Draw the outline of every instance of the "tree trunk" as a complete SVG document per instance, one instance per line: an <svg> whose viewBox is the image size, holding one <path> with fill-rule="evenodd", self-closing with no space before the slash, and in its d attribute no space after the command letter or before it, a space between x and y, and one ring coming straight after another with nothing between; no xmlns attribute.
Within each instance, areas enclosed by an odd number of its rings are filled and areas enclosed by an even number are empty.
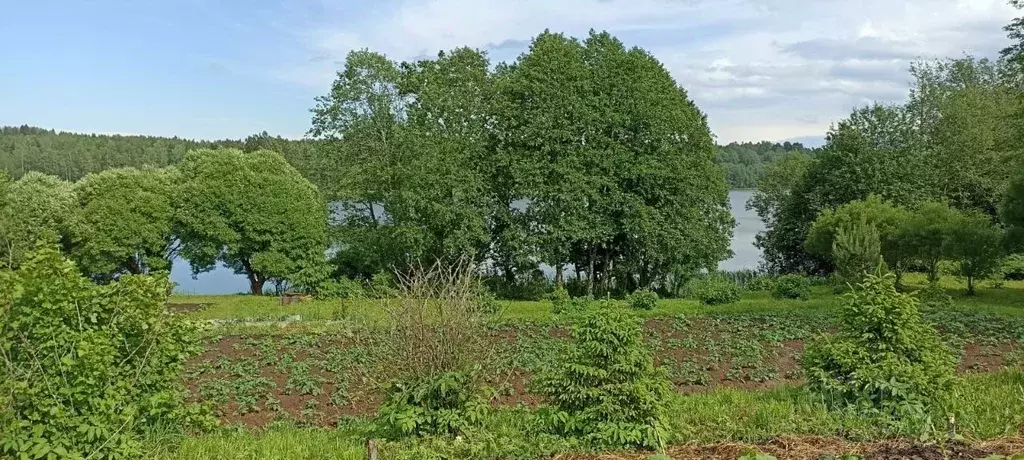
<svg viewBox="0 0 1024 460"><path fill-rule="evenodd" d="M247 277L250 284L250 293L254 295L263 295L263 287L265 283L265 279L264 279L257 274L255 274L251 273L247 273Z"/></svg>
<svg viewBox="0 0 1024 460"><path fill-rule="evenodd" d="M560 263L556 265L555 280L556 288L562 288L564 284L564 265Z"/></svg>
<svg viewBox="0 0 1024 460"><path fill-rule="evenodd" d="M928 279L929 283L935 283L938 279L938 261L931 261L929 264L929 270Z"/></svg>
<svg viewBox="0 0 1024 460"><path fill-rule="evenodd" d="M588 294L592 296L594 292L595 276L595 268L596 248L593 244L590 248L589 255L588 286L587 290Z"/></svg>
<svg viewBox="0 0 1024 460"><path fill-rule="evenodd" d="M968 295L971 296L975 295L974 281L974 277L973 276L969 276L967 277L968 289Z"/></svg>

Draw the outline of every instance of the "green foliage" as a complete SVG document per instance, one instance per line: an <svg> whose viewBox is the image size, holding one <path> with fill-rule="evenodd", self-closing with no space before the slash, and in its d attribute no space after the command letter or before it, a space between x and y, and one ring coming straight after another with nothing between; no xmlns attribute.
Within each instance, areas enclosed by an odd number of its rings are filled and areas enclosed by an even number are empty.
<svg viewBox="0 0 1024 460"><path fill-rule="evenodd" d="M98 280L108 280L120 274L138 274L170 269L170 259L173 255L174 236L172 232L175 190L180 178L176 170L141 169L125 168L91 173L75 184L81 222L75 237L76 243L71 254L86 275Z"/></svg>
<svg viewBox="0 0 1024 460"><path fill-rule="evenodd" d="M4 200L0 204L0 267L17 268L28 254L40 243L47 245L59 244L65 248L71 245L71 239L78 221L78 217L75 194L72 185L56 177L34 172L30 172L19 179L4 186Z"/></svg>
<svg viewBox="0 0 1024 460"><path fill-rule="evenodd" d="M858 285L863 280L865 276L882 263L881 246L879 234L875 228L862 221L845 227L840 227L833 242L832 257L836 265L836 277L840 288Z"/></svg>
<svg viewBox="0 0 1024 460"><path fill-rule="evenodd" d="M326 280L320 283L316 291L316 299L358 299L364 297L365 291L361 282L345 277L340 277L342 278Z"/></svg>
<svg viewBox="0 0 1024 460"><path fill-rule="evenodd" d="M652 310L657 306L658 296L655 292L647 289L640 289L630 294L627 298L627 302L631 308L639 310Z"/></svg>
<svg viewBox="0 0 1024 460"><path fill-rule="evenodd" d="M594 299L590 296L572 297L565 288L560 287L555 289L549 297L552 303L552 313L556 315L573 314L577 314L587 310Z"/></svg>
<svg viewBox="0 0 1024 460"><path fill-rule="evenodd" d="M950 309L954 304L952 297L936 282L928 283L926 287L918 291L916 295L922 308L926 308L940 310Z"/></svg>
<svg viewBox="0 0 1024 460"><path fill-rule="evenodd" d="M871 195L865 200L854 200L835 209L828 209L821 213L814 222L807 237L806 248L811 253L831 258L836 240L842 230L860 226L870 226L878 236L880 246L879 250L890 265L895 265L897 258L897 249L893 241L907 219L907 211L875 195Z"/></svg>
<svg viewBox="0 0 1024 460"><path fill-rule="evenodd" d="M948 202L957 209L976 210L992 214L1002 199L1009 176L1021 160L1013 123L1006 121L1018 119L1024 102L1012 71L1004 63L968 57L959 59L915 63L910 70L914 80L907 102L900 105L875 105L857 109L846 119L836 124L827 135L826 144L802 178L774 209L767 233L758 237L758 244L763 248L767 267L773 270L822 274L830 269L821 256L808 252L803 244L814 221L822 211L875 195L896 205L911 208L924 201ZM888 253L883 235L883 257Z"/></svg>
<svg viewBox="0 0 1024 460"><path fill-rule="evenodd" d="M278 137L271 137L266 132L240 140L196 141L177 137L135 136L59 132L24 125L19 127L0 126L0 170L7 170L15 180L32 171L57 176L68 181L76 181L91 173L98 173L109 169L150 167L161 168L174 165L182 161L188 151L202 149L225 147L240 148L246 151L268 149L280 152L298 169L313 177L317 171L307 165L313 142L306 140L288 140Z"/></svg>
<svg viewBox="0 0 1024 460"><path fill-rule="evenodd" d="M544 417L551 429L563 436L578 437L591 444L603 446L657 448L665 445L668 428L666 414L667 399L671 393L670 383L664 373L655 367L651 350L647 348L640 322L630 311L609 302L600 308L587 311L573 325L571 332L574 341L563 356L533 381L538 392L545 397L550 405L546 408Z"/></svg>
<svg viewBox="0 0 1024 460"><path fill-rule="evenodd" d="M948 204L935 202L925 202L912 212L898 236L898 242L913 259L924 266L929 276L929 282L938 281L940 273L939 266L942 260L946 259L950 251L952 228L957 220L957 213Z"/></svg>
<svg viewBox="0 0 1024 460"><path fill-rule="evenodd" d="M762 274L751 279L746 285L746 290L757 292L773 292L775 289L778 281L778 277Z"/></svg>
<svg viewBox="0 0 1024 460"><path fill-rule="evenodd" d="M808 300L810 297L810 291L811 285L810 281L807 277L799 275L784 275L777 278L774 282L771 290L773 298L782 299L789 299Z"/></svg>
<svg viewBox="0 0 1024 460"><path fill-rule="evenodd" d="M418 376L405 381L393 382L387 392L386 398L378 411L376 425L382 436L393 439L409 436L445 435L459 435L480 424L488 412L489 407L486 392L478 386L477 371L448 372L432 376Z"/></svg>
<svg viewBox="0 0 1024 460"><path fill-rule="evenodd" d="M722 276L713 274L700 278L696 279L690 282L687 288L690 297L700 300L705 305L718 305L734 303L740 300L740 288L730 280Z"/></svg>
<svg viewBox="0 0 1024 460"><path fill-rule="evenodd" d="M3 377L0 381L0 413L8 414L0 418L0 452L3 456L41 458L87 457L120 458L140 456L142 434L154 426L204 427L213 422L201 409L187 405L181 375L186 359L202 350L195 327L163 311L169 283L163 278L135 275L122 277L116 282L100 287L81 277L76 266L62 257L55 249L43 248L14 272L0 272L0 354L3 358Z"/></svg>
<svg viewBox="0 0 1024 460"><path fill-rule="evenodd" d="M1012 254L1004 259L1002 266L1002 273L1005 280L1015 280L1017 281L1024 280L1024 255L1020 254Z"/></svg>
<svg viewBox="0 0 1024 460"><path fill-rule="evenodd" d="M533 39L530 50L509 66L500 68L495 78L495 147L502 162L498 165L519 183L513 197L530 201L524 213L541 261L555 267L572 264L587 272L588 294L610 290L606 282L614 276L628 284L627 289L648 286L678 269L690 271L714 267L728 252L728 239L732 223L727 206L727 187L719 169L714 163L714 145L705 117L658 60L639 48L629 49L608 33L593 32L583 41L546 31ZM632 132L631 136L618 136L617 132Z"/></svg>
<svg viewBox="0 0 1024 460"><path fill-rule="evenodd" d="M802 144L789 142L777 143L763 141L756 143L738 143L734 142L724 146L718 146L715 162L723 168L726 176L726 181L731 189L751 189L758 188L759 181L766 175L766 170L777 162L790 156L798 155L806 157L814 153L814 149L806 149Z"/></svg>
<svg viewBox="0 0 1024 460"><path fill-rule="evenodd" d="M268 151L244 152L231 149L190 151L179 167L182 179L176 199L175 233L181 242L181 255L190 262L195 273L211 270L218 261L248 278L252 294L261 294L266 280L288 280L307 266L322 263L326 246L326 208L316 188L285 161L281 155Z"/></svg>
<svg viewBox="0 0 1024 460"><path fill-rule="evenodd" d="M959 274L967 280L969 296L975 294L974 281L979 278L984 278L996 272L1000 267L1003 250L1002 244L1004 236L1003 230L992 223L989 217L975 211L960 214L951 229L949 256L958 262Z"/></svg>
<svg viewBox="0 0 1024 460"><path fill-rule="evenodd" d="M1008 249L1019 251L1024 251L1024 173L1019 173L1010 184L1000 208L1000 215L1004 223L1008 228L1007 241L1006 241Z"/></svg>
<svg viewBox="0 0 1024 460"><path fill-rule="evenodd" d="M953 381L955 360L932 326L921 318L915 297L897 292L892 274L870 275L854 292L847 294L839 331L835 335L821 337L807 347L801 363L809 386L840 404L848 404L862 410L878 411L898 417L919 415L947 391Z"/></svg>

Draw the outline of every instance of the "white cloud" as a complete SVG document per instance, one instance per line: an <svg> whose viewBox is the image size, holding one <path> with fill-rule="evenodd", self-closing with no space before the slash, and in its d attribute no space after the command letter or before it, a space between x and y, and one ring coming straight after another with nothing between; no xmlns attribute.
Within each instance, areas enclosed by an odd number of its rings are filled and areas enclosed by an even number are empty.
<svg viewBox="0 0 1024 460"><path fill-rule="evenodd" d="M661 60L709 116L710 123L720 141L773 139L823 135L830 123L846 115L854 107L874 100L889 101L904 98L909 83L908 64L915 58L957 57L965 53L992 55L1005 44L1001 27L1018 13L1002 0L862 0L854 2L838 0L449 0L405 0L393 5L374 4L374 11L355 13L344 4L328 2L324 14L303 24L301 34L307 47L303 59L278 74L290 80L326 89L347 52L364 47L380 51L397 60L416 58L463 45L518 53L531 37L545 29L581 36L590 29L609 30L630 45L645 47Z"/></svg>

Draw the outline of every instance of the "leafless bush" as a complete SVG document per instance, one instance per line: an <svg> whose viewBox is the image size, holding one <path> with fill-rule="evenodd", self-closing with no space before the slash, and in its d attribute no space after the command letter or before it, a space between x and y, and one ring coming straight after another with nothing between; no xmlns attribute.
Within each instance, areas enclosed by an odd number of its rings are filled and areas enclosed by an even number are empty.
<svg viewBox="0 0 1024 460"><path fill-rule="evenodd" d="M463 259L453 263L436 263L429 267L420 267L398 277L399 288L395 294L385 299L384 306L390 320L388 341L391 369L395 377L423 377L464 370L487 362L493 353L493 343L488 339L487 314L478 295L475 265L469 260Z"/></svg>

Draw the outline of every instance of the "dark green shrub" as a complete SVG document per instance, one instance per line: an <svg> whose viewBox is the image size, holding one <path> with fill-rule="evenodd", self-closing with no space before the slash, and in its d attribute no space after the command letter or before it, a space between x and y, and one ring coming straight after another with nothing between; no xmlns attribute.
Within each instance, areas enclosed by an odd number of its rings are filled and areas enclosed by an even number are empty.
<svg viewBox="0 0 1024 460"><path fill-rule="evenodd" d="M707 277L694 280L688 285L688 290L691 297L701 301L704 305L717 305L733 303L740 300L740 289L736 284L725 278L720 276L711 275Z"/></svg>
<svg viewBox="0 0 1024 460"><path fill-rule="evenodd" d="M376 421L376 427L385 438L394 439L409 436L446 435L457 435L480 423L487 414L489 407L485 389L479 386L478 369L448 372L430 376L416 376L403 381L393 382L387 392L386 399L380 407Z"/></svg>
<svg viewBox="0 0 1024 460"><path fill-rule="evenodd" d="M930 283L916 294L922 308L937 309L948 309L952 307L954 303L952 298L937 282Z"/></svg>
<svg viewBox="0 0 1024 460"><path fill-rule="evenodd" d="M832 246L832 258L836 268L835 273L837 284L837 290L841 292L859 284L870 273L877 267L882 260L881 251L881 242L879 233L875 227L862 221L838 228Z"/></svg>
<svg viewBox="0 0 1024 460"><path fill-rule="evenodd" d="M569 292L563 288L556 288L554 292L549 297L552 303L552 312L557 315L570 314L574 314L579 313L587 309L589 305L593 300L591 297L570 297Z"/></svg>
<svg viewBox="0 0 1024 460"><path fill-rule="evenodd" d="M1003 262L1002 267L1002 271L1004 279L1017 281L1024 280L1024 255L1019 254L1015 254L1007 257Z"/></svg>
<svg viewBox="0 0 1024 460"><path fill-rule="evenodd" d="M201 351L196 326L164 311L168 285L167 277L132 275L106 285L95 285L79 274L78 268L53 249L43 249L23 264L18 272L0 272L0 391L0 458L86 457L121 458L141 456L141 437L152 425L204 428L216 423L206 410L186 404L186 392L181 374L188 357Z"/></svg>
<svg viewBox="0 0 1024 460"><path fill-rule="evenodd" d="M807 278L803 276L793 274L780 276L775 282L772 291L772 297L779 299L790 299L809 300L811 291L811 281Z"/></svg>
<svg viewBox="0 0 1024 460"><path fill-rule="evenodd" d="M895 276L891 274L869 276L854 292L847 294L839 330L835 335L821 337L808 346L802 358L802 365L809 387L828 396L832 401L872 412L879 412L898 417L919 415L949 388L954 377L955 360L932 326L924 322L918 310L918 302L914 297L898 292L895 287Z"/></svg>
<svg viewBox="0 0 1024 460"><path fill-rule="evenodd" d="M761 275L753 278L746 284L746 289L750 291L759 291L772 292L775 288L777 281L775 277L768 275Z"/></svg>
<svg viewBox="0 0 1024 460"><path fill-rule="evenodd" d="M315 298L322 300L353 299L362 298L365 294L362 282L345 277L335 280L326 280L321 282L317 288Z"/></svg>
<svg viewBox="0 0 1024 460"><path fill-rule="evenodd" d="M482 283L477 283L476 288L476 300L480 309L487 314L495 314L501 311L501 304L494 293Z"/></svg>
<svg viewBox="0 0 1024 460"><path fill-rule="evenodd" d="M598 446L656 448L665 445L667 422L665 418L666 401L671 393L670 383L666 375L654 365L652 352L645 344L642 326L635 314L614 302L600 302L600 306L584 312L571 329L572 342L562 357L533 381L536 391L546 397L549 405L543 409L543 418L554 432L563 436L581 439Z"/></svg>
<svg viewBox="0 0 1024 460"><path fill-rule="evenodd" d="M369 293L376 298L382 299L397 295L399 294L399 289L397 289L394 277L391 273L382 271L373 275L369 281Z"/></svg>
<svg viewBox="0 0 1024 460"><path fill-rule="evenodd" d="M509 300L539 301L544 299L545 295L551 291L553 287L553 282L545 276L540 270L537 270L516 278L511 282L507 280L505 276L493 275L483 277L483 282L485 286L499 298Z"/></svg>
<svg viewBox="0 0 1024 460"><path fill-rule="evenodd" d="M645 289L640 289L630 294L627 298L627 302L631 308L639 310L652 310L657 306L658 296L655 292Z"/></svg>

